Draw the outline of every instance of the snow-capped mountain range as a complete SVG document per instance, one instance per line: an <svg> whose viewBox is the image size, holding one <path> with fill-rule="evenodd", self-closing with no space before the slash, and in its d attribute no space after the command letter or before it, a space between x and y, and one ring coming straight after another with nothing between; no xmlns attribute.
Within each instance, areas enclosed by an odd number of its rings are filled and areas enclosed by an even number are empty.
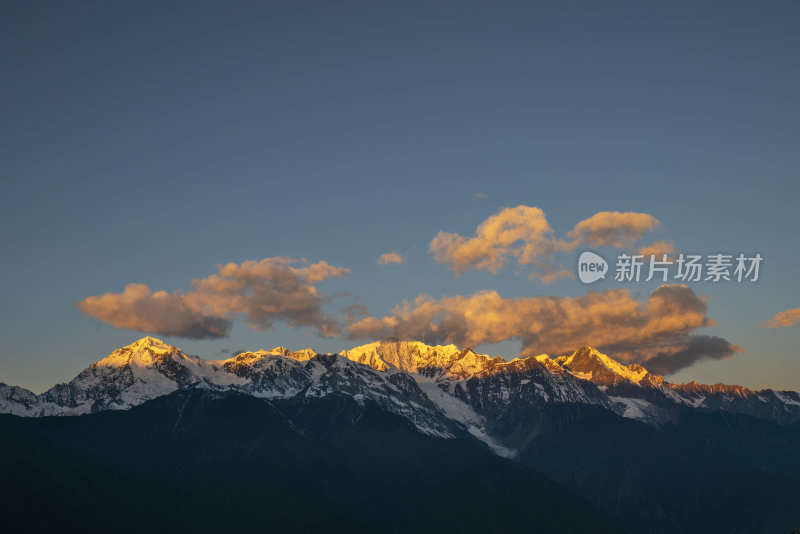
<svg viewBox="0 0 800 534"><path fill-rule="evenodd" d="M554 403L592 404L653 425L662 425L683 409L718 410L747 414L787 425L800 420L800 394L789 391L752 391L739 386L688 384L671 384L637 364L624 365L590 347L581 347L571 355L554 358L544 355L508 361L451 345L433 346L411 341L387 341L371 343L335 354L318 354L310 349L295 352L282 347L238 354L225 360L206 360L185 354L179 348L147 336L89 366L69 383L57 385L39 396L23 388L0 384L0 412L26 417L79 415L105 410L124 410L183 388L199 388L217 391L234 391L262 398L289 398L302 399L339 394L350 396L360 402L372 401L388 411L405 417L424 433L449 438L467 432L489 445L498 455L513 456L518 445L513 430L515 418L544 411Z"/></svg>

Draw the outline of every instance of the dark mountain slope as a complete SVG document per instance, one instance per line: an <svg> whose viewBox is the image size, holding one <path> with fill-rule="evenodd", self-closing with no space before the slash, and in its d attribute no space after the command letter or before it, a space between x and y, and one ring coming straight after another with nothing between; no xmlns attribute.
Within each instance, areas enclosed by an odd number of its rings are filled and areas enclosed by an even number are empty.
<svg viewBox="0 0 800 534"><path fill-rule="evenodd" d="M564 486L587 498L605 510L631 522L643 531L656 533L757 532L788 532L800 525L800 458L799 432L748 416L687 410L661 429L617 415L600 407L563 404L541 415L532 427L536 429L518 460L543 472Z"/></svg>
<svg viewBox="0 0 800 534"><path fill-rule="evenodd" d="M297 402L289 400L269 401L232 393L219 394L189 389L162 397L127 411L105 412L79 417L20 418L0 415L0 514L5 531L91 532L210 531L485 532L489 531L562 532L625 532L624 525L526 466L495 456L470 439L442 439L421 435L405 418L388 413L371 403L337 395Z"/></svg>

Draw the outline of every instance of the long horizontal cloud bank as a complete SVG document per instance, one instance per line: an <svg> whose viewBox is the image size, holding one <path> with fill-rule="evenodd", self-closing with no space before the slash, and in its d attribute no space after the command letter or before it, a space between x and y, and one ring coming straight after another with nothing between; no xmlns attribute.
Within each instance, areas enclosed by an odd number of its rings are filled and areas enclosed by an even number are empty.
<svg viewBox="0 0 800 534"><path fill-rule="evenodd" d="M240 264L232 263L219 266L217 273L205 278L192 281L193 290L186 292L153 291L145 284L128 284L123 292L88 297L76 304L80 311L118 328L196 339L225 337L230 333L234 318L243 317L251 327L262 330L270 328L278 321L297 327L312 327L322 336L329 337L340 333L340 326L335 318L323 311L323 305L330 301L330 297L318 291L315 284L333 278L341 278L349 274L350 269L331 266L324 261L316 263L282 257L274 257L256 261L246 261Z"/></svg>
<svg viewBox="0 0 800 534"><path fill-rule="evenodd" d="M501 297L496 291L482 291L469 296L455 296L436 299L423 295L397 306L391 314L382 318L366 317L350 325L346 330L351 338L386 338L417 339L432 343L453 343L464 346L518 339L522 345L522 354L561 354L569 352L582 345L592 345L622 360L643 362L652 361L658 372L671 373L703 359L717 359L729 357L740 349L723 339L694 335L694 330L715 324L706 314L706 302L685 285L663 285L649 295L645 303L632 297L629 290L592 291L581 297L536 297L509 299Z"/></svg>
<svg viewBox="0 0 800 534"><path fill-rule="evenodd" d="M580 221L562 239L556 236L541 208L521 205L516 207L506 208L484 220L477 228L474 237L465 237L459 234L440 231L429 244L429 251L436 260L458 273L473 269L484 269L496 274L514 258L518 266L531 266L530 278L539 278L546 284L564 276L569 276L569 271L553 260L558 252L570 252L579 246L594 247L629 247L660 224L657 218L645 213L625 212L600 212L587 219Z"/></svg>

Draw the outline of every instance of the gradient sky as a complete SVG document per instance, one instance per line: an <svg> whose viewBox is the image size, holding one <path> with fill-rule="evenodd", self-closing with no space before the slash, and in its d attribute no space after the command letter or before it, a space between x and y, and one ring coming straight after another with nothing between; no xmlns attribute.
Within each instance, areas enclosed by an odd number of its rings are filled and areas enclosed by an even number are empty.
<svg viewBox="0 0 800 534"><path fill-rule="evenodd" d="M719 336L744 349L729 359L700 362L668 378L800 390L800 326L770 329L758 326L778 312L800 306L798 212L800 153L800 5L796 2L212 2L25 2L0 5L0 245L3 251L0 291L0 381L40 392L144 334L114 327L80 313L75 304L89 296L120 292L132 281L170 292L191 289L191 280L212 275L220 264L285 256L350 268L350 276L317 284L328 296L346 292L325 307L330 313L355 302L381 318L406 298L468 295L487 288L508 297L585 295L587 288L572 278L544 284L511 265L496 274L476 269L456 275L427 251L439 230L471 237L479 223L506 207L522 205L541 207L558 237L599 211L641 212L655 216L662 224L641 242L669 239L679 251L761 253L765 259L759 283L692 284L695 293L709 295L708 314L718 325L697 332ZM321 337L312 330L279 325L256 331L237 320L229 337L210 341L157 336L203 358L220 358L228 351L284 346L334 352L369 340ZM520 354L518 339L477 348L510 358ZM405 255L405 264L377 265L379 255L392 251ZM625 285L642 300L657 284ZM606 280L591 289L622 287Z"/></svg>

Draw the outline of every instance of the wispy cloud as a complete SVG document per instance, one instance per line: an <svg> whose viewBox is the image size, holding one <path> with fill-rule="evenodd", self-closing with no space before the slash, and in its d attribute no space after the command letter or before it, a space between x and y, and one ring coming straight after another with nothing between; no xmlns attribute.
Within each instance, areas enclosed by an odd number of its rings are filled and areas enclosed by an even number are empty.
<svg viewBox="0 0 800 534"><path fill-rule="evenodd" d="M512 260L516 260L517 266L531 266L530 278L538 277L547 283L564 276L568 276L570 271L555 261L555 255L560 252L569 252L580 246L597 247L601 246L618 247L628 247L660 224L656 218L648 214L631 212L600 212L580 222L561 239L556 236L541 208L521 205L513 208L506 208L488 218L478 225L474 236L466 237L456 233L440 231L429 244L429 251L439 263L446 265L458 274L472 269L485 269L495 275Z"/></svg>
<svg viewBox="0 0 800 534"><path fill-rule="evenodd" d="M800 308L796 308L792 309L788 309L784 311L776 313L771 320L764 322L760 326L768 328L773 328L790 327L800 322Z"/></svg>
<svg viewBox="0 0 800 534"><path fill-rule="evenodd" d="M547 297L503 298L495 291L483 291L467 296L455 296L436 299L422 294L412 302L406 301L396 307L390 315L381 318L366 317L348 326L347 331L351 338L385 338L418 339L428 342L473 345L519 339L523 354L562 354L588 344L607 351L622 360L644 362L654 359L660 369L672 372L705 358L727 357L740 349L728 343L704 343L693 332L697 329L713 325L714 321L706 315L706 301L685 285L664 285L650 293L645 303L633 298L629 290L592 291L580 297Z"/></svg>
<svg viewBox="0 0 800 534"><path fill-rule="evenodd" d="M472 196L476 199L484 199L488 198L488 194L481 192L477 192L479 193L476 193Z"/></svg>
<svg viewBox="0 0 800 534"><path fill-rule="evenodd" d="M192 290L169 293L165 291L153 291L145 284L128 284L122 293L108 293L98 296L91 296L75 304L81 312L119 328L195 339L224 337L229 334L234 318L243 317L251 327L261 330L270 328L279 321L295 327L312 327L322 336L334 336L341 331L337 320L321 309L332 298L318 291L315 284L333 278L341 278L349 274L350 270L332 266L323 261L316 263L284 257L273 257L255 261L246 261L240 264L232 263L218 266L218 272L208 277L192 281Z"/></svg>
<svg viewBox="0 0 800 534"><path fill-rule="evenodd" d="M391 252L383 254L378 258L377 263L378 265L401 264L405 263L405 258L402 254L392 251Z"/></svg>

